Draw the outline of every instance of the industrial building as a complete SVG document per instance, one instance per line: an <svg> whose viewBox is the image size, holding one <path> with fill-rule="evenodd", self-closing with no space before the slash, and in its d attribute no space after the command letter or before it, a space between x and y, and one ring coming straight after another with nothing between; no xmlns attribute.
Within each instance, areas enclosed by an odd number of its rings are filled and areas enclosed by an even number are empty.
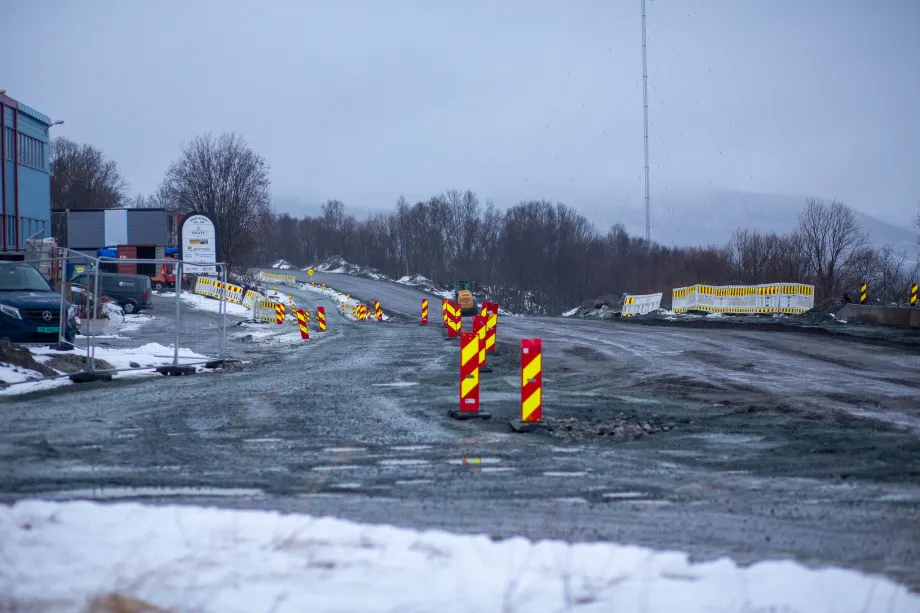
<svg viewBox="0 0 920 613"><path fill-rule="evenodd" d="M5 90L0 90L0 156L0 202L2 206L2 227L0 231L0 259L23 259L26 247L26 241L31 238L38 239L51 237L50 163L49 128L56 123L42 113L5 95Z"/></svg>
<svg viewBox="0 0 920 613"><path fill-rule="evenodd" d="M99 256L129 259L162 259L167 255L175 252L171 245L174 227L172 214L165 209L159 208L143 209L66 209L66 246L73 251L95 257ZM111 271L129 274L143 274L154 276L159 266L152 264L132 264L106 265Z"/></svg>

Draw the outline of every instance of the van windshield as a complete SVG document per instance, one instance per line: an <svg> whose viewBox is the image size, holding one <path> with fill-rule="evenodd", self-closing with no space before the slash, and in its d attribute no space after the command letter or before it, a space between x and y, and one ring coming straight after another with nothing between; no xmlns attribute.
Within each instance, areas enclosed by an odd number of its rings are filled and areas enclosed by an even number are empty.
<svg viewBox="0 0 920 613"><path fill-rule="evenodd" d="M0 266L0 291L39 291L43 292L54 291L41 274L33 266L26 264L7 264Z"/></svg>

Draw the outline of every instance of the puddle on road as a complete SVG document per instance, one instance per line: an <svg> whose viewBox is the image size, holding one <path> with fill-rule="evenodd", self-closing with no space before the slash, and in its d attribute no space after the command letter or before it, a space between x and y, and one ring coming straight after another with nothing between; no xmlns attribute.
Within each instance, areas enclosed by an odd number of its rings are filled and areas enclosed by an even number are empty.
<svg viewBox="0 0 920 613"><path fill-rule="evenodd" d="M454 465L472 465L495 464L500 463L501 459L500 458L478 457L468 457L470 458L455 459L447 460L447 463Z"/></svg>
<svg viewBox="0 0 920 613"><path fill-rule="evenodd" d="M387 460L382 460L378 463L383 466L416 466L427 465L431 462L427 460L417 459L391 459Z"/></svg>
<svg viewBox="0 0 920 613"><path fill-rule="evenodd" d="M255 497L264 495L260 489L246 488L170 487L140 487L136 488L120 487L101 487L94 488L67 490L39 494L38 497L59 500L79 498L84 499L98 499L147 498L197 496L202 497Z"/></svg>
<svg viewBox="0 0 920 613"><path fill-rule="evenodd" d="M601 495L605 498L614 499L627 499L642 498L646 496L646 494L642 492L634 491L622 491L620 492L608 492Z"/></svg>
<svg viewBox="0 0 920 613"><path fill-rule="evenodd" d="M587 504L588 502L586 499L578 497L560 497L551 499L555 502L558 502L574 504Z"/></svg>
<svg viewBox="0 0 920 613"><path fill-rule="evenodd" d="M376 384L373 384L374 387L392 387L396 388L401 387L406 387L418 385L418 382L396 381L396 382Z"/></svg>
<svg viewBox="0 0 920 613"><path fill-rule="evenodd" d="M622 395L613 396L622 401L627 403L642 404L661 404L660 400L654 398L642 397L638 397Z"/></svg>
<svg viewBox="0 0 920 613"><path fill-rule="evenodd" d="M339 489L359 489L362 487L362 483L351 482L346 483L342 483L334 484L329 486L330 488Z"/></svg>
<svg viewBox="0 0 920 613"><path fill-rule="evenodd" d="M588 473L585 471L546 471L542 472L543 476L552 477L577 477L586 476Z"/></svg>
<svg viewBox="0 0 920 613"><path fill-rule="evenodd" d="M692 434L687 436L690 438L700 439L713 444L724 444L747 445L753 443L758 443L765 440L763 436L720 433L703 433L701 434Z"/></svg>

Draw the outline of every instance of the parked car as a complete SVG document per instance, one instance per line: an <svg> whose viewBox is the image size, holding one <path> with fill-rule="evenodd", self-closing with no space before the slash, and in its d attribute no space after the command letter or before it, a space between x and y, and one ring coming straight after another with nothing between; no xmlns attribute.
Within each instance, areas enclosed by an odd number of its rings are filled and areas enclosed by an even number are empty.
<svg viewBox="0 0 920 613"><path fill-rule="evenodd" d="M43 343L59 341L61 295L55 291L36 268L27 263L19 261L0 261L0 338L5 337L15 343ZM64 300L65 322L64 339L68 342L73 342L77 332L77 324L75 310L71 302Z"/></svg>
<svg viewBox="0 0 920 613"><path fill-rule="evenodd" d="M153 307L149 301L152 293L151 279L144 275L110 273L102 272L99 279L99 292L122 307L126 314L130 314ZM90 292L95 292L95 271L77 275L72 281L73 285L84 288Z"/></svg>

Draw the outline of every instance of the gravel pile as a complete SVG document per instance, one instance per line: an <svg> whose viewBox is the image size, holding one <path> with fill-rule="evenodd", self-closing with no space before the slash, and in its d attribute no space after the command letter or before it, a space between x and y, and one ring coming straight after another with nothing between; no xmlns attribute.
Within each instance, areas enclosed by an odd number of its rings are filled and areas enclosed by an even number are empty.
<svg viewBox="0 0 920 613"><path fill-rule="evenodd" d="M620 413L607 419L560 418L546 421L553 427L552 435L569 440L576 440L597 437L610 437L623 440L632 440L658 433L671 431L677 428L677 423L663 420L656 415L645 418L640 418Z"/></svg>

